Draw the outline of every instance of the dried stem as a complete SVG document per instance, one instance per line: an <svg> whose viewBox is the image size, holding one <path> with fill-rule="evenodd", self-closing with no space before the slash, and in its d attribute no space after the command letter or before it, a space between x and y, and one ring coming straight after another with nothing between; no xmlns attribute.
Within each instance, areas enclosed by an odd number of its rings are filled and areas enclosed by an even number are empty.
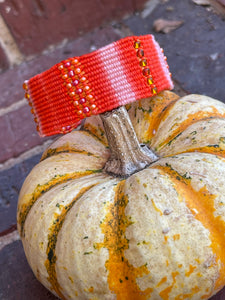
<svg viewBox="0 0 225 300"><path fill-rule="evenodd" d="M145 145L140 145L133 127L128 114L125 107L120 107L116 109L100 115L103 123L106 134L111 152L111 155L105 166L105 171L109 173L113 174L117 176L127 177L134 173L143 169L159 158Z"/></svg>

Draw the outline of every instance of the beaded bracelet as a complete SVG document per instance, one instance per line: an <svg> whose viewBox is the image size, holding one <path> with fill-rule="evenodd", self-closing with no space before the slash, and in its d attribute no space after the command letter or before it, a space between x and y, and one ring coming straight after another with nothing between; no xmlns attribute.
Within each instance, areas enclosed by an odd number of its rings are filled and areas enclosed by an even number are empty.
<svg viewBox="0 0 225 300"><path fill-rule="evenodd" d="M57 64L48 70L25 81L22 87L26 90L25 97L28 99L40 136L48 136L60 133L66 133L77 127L84 118L105 112L134 101L153 96L163 90L173 89L173 85L169 71L167 62L162 50L152 35L138 36L127 37L106 46L94 52L78 57L72 57Z"/></svg>

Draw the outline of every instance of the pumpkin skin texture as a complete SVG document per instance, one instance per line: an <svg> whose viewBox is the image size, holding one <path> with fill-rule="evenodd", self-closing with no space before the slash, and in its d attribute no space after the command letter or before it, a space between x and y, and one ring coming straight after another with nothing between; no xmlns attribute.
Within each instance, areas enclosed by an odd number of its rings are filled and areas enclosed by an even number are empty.
<svg viewBox="0 0 225 300"><path fill-rule="evenodd" d="M18 205L18 227L28 261L35 275L49 290L62 299L139 300L152 299L157 300L208 299L225 285L225 184L225 105L217 100L201 95L190 95L180 98L172 92L166 91L150 99L144 99L126 106L139 141L148 145L157 155L159 159L143 170L132 175L126 179L112 176L104 172L103 168L110 155L100 117L89 117L80 131L74 131L59 138L44 153L41 161L27 177L21 190Z"/></svg>

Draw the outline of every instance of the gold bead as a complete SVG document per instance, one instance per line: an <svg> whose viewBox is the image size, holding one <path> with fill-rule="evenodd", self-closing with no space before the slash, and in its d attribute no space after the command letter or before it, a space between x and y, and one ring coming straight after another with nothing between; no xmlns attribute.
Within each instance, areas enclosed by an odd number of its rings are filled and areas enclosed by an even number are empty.
<svg viewBox="0 0 225 300"><path fill-rule="evenodd" d="M157 94L157 88L155 86L152 90L152 91L154 95Z"/></svg>
<svg viewBox="0 0 225 300"><path fill-rule="evenodd" d="M28 80L25 80L23 84L23 88L24 90L28 90Z"/></svg>
<svg viewBox="0 0 225 300"><path fill-rule="evenodd" d="M147 60L145 59L143 59L140 61L140 65L143 67L147 66Z"/></svg>
<svg viewBox="0 0 225 300"><path fill-rule="evenodd" d="M29 100L30 98L30 97L29 93L25 93L25 98Z"/></svg>
<svg viewBox="0 0 225 300"><path fill-rule="evenodd" d="M153 83L153 78L152 77L148 77L147 79L147 83L150 85L154 84Z"/></svg>
<svg viewBox="0 0 225 300"><path fill-rule="evenodd" d="M134 48L136 49L140 48L141 44L141 42L139 41L135 41L134 44Z"/></svg>

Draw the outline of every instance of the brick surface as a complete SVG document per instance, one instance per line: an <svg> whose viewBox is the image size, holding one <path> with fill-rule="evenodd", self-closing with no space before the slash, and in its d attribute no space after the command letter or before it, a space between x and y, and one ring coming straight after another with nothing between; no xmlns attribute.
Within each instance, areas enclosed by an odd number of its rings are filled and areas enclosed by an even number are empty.
<svg viewBox="0 0 225 300"><path fill-rule="evenodd" d="M71 42L67 43L64 47L56 49L33 59L5 72L0 75L0 89L1 93L0 102L0 108L3 108L13 104L20 100L24 97L24 92L22 88L22 84L24 80L29 78L39 73L44 71L62 60L72 56L79 56L83 54L87 53L95 49L103 46L118 39L119 35L115 33L114 29L110 26L97 29Z"/></svg>
<svg viewBox="0 0 225 300"><path fill-rule="evenodd" d="M133 1L134 8L134 12L137 12L143 9L145 6L147 2L148 2L152 0L145 1L147 0L137 0Z"/></svg>
<svg viewBox="0 0 225 300"><path fill-rule="evenodd" d="M1 182L0 189L0 233L7 230L13 226L16 222L16 215L18 196L23 182L30 171L40 160L41 154L32 157L32 158L25 160L21 163L16 165L10 169L0 172L0 184Z"/></svg>
<svg viewBox="0 0 225 300"><path fill-rule="evenodd" d="M0 300L23 300L27 299L32 300L55 300L59 299L53 295L36 279L31 270L26 260L21 241L16 241L11 244L6 246L0 252L0 281L1 285L0 290Z"/></svg>
<svg viewBox="0 0 225 300"><path fill-rule="evenodd" d="M151 15L143 19L140 15L135 15L127 19L124 23L131 29L134 34L145 34L150 33L154 34L156 38L165 51L173 78L189 93L193 93L204 94L218 99L225 102L225 75L224 71L225 59L224 27L225 23L219 16L209 11L204 7L195 5L192 1L169 0L157 6ZM169 20L183 20L184 24L176 30L167 34L153 32L153 26L154 21L162 17Z"/></svg>
<svg viewBox="0 0 225 300"><path fill-rule="evenodd" d="M140 1L124 0L116 0L112 1L104 0L96 0L76 1L66 0L60 1L56 0L50 1L34 0L36 1L22 0L17 2L12 0L5 0L0 3L1 14L2 14L12 33L22 53L27 55L37 53L48 47L50 45L61 41L65 38L75 38L84 33L102 24L123 16L124 14L133 12L135 7L140 9L145 1Z"/></svg>
<svg viewBox="0 0 225 300"><path fill-rule="evenodd" d="M225 101L224 84L225 79L223 68L225 64L224 27L224 22L217 16L208 11L203 7L194 5L191 1L170 0L161 2L148 17L142 18L142 14L136 14L120 22L126 27L118 26L116 28L126 28L125 35L130 33L139 34L153 33L164 49L176 84L176 90L182 94L191 93L202 93ZM0 109L15 103L23 98L23 92L21 85L24 80L50 67L54 64L65 58L86 53L119 38L112 27L98 29L66 44L63 48L56 49L6 72L0 74ZM57 300L54 296L37 281L27 263L22 246L21 241L15 241L4 247L0 252L0 299L5 300L23 299L40 300ZM3 141L0 153L0 160L3 161L8 158L19 154L44 141L37 136L32 116L27 105L0 118L0 140ZM16 210L19 191L25 178L32 168L40 159L41 154L24 161L7 170L0 172L0 238L15 228L16 220ZM184 20L183 26L169 34L155 33L153 29L153 22L160 17L173 20ZM5 9L7 5L18 5L15 9L8 12L14 14L23 1L0 1L0 7ZM217 294L210 300L225 300L225 288ZM39 11L43 13L41 5L47 1L36 0L28 2L32 5L39 5ZM47 16L41 15L37 19L43 20ZM138 0L132 3L138 9ZM141 6L146 1L139 1ZM101 1L105 6L107 1Z"/></svg>
<svg viewBox="0 0 225 300"><path fill-rule="evenodd" d="M10 113L5 115L0 118L0 139L2 143L0 154L0 163L5 161L10 158L19 156L22 153L32 148L37 145L43 144L46 139L40 138L36 131L36 127L33 118L32 114L30 113L30 109L29 105L24 105L23 107Z"/></svg>
<svg viewBox="0 0 225 300"><path fill-rule="evenodd" d="M6 56L4 51L0 45L0 73L4 70L8 68L9 66L9 64Z"/></svg>

